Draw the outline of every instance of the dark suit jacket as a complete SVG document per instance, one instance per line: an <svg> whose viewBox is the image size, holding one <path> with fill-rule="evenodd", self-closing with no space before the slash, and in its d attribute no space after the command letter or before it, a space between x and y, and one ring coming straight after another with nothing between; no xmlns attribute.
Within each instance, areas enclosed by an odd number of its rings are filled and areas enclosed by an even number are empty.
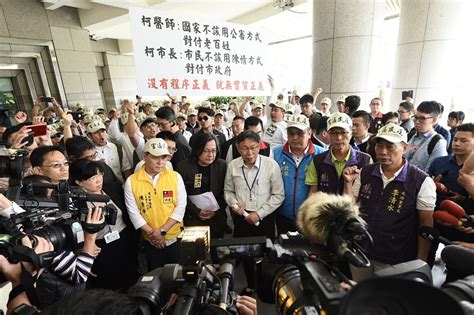
<svg viewBox="0 0 474 315"><path fill-rule="evenodd" d="M220 209L216 211L216 215L211 220L203 221L199 219L200 209L193 204L188 197L187 201L186 212L184 218L184 224L190 226L209 225L211 230L211 238L218 238L223 237L224 229L226 225L226 219L225 210L227 205L224 198L224 183L227 167L227 163L218 157L215 162L211 165L210 172L210 190L214 195L220 207ZM178 163L176 170L182 176L188 196L198 194L195 190L194 186L195 176L198 172L198 166L196 161L189 159Z"/></svg>

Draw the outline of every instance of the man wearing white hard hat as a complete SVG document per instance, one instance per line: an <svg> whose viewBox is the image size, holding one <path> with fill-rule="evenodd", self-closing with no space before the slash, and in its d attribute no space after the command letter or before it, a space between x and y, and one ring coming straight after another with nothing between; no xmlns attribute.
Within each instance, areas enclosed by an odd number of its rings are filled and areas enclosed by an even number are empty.
<svg viewBox="0 0 474 315"><path fill-rule="evenodd" d="M187 196L183 180L180 174L165 167L170 154L166 142L158 137L150 140L145 144L143 158L145 162L138 172L129 177L124 185L125 201L132 223L136 229L140 229L142 236L145 241L145 252L149 271L167 264L177 262L177 241L185 211Z"/></svg>
<svg viewBox="0 0 474 315"><path fill-rule="evenodd" d="M418 231L421 226L433 226L432 216L436 201L436 188L432 179L417 167L411 164L402 156L408 149L406 131L398 124L389 123L380 129L375 138L375 151L378 162L364 167L360 170L355 167L346 168L343 175L345 183L344 193L354 197L355 201L359 202L361 212L368 225L368 230L373 238L373 246L366 243L361 243L371 261L371 268L359 268L351 266L353 280L358 281L371 276L374 272L392 265L417 259L427 261L430 243L419 236Z"/></svg>
<svg viewBox="0 0 474 315"><path fill-rule="evenodd" d="M277 210L276 223L278 234L285 234L289 231L297 231L296 224L296 218L300 206L307 197L311 186L305 185L305 171L312 162L314 155L321 153L325 151L322 147L315 145L311 142L311 130L308 117L304 115L288 115L284 118L287 123L287 133L288 141L284 145L276 147L273 152L275 161L279 164L283 180L285 192L285 198L282 204Z"/></svg>
<svg viewBox="0 0 474 315"><path fill-rule="evenodd" d="M128 176L132 173L132 167L128 160L124 158L120 159L120 156L116 145L108 140L109 139L107 131L105 126L102 120L95 120L88 124L87 131L87 136L91 139L95 146L98 160L103 160L106 164L110 166L114 173L120 181L122 184Z"/></svg>

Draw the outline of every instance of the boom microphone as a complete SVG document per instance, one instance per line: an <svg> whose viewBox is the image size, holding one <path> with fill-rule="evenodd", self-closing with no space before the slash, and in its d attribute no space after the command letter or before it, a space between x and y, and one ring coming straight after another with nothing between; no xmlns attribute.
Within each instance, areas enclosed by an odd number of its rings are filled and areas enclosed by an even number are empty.
<svg viewBox="0 0 474 315"><path fill-rule="evenodd" d="M369 267L370 263L360 247L354 240L361 240L365 238L372 239L366 228L366 224L359 215L359 208L352 202L352 198L348 196L331 195L321 192L317 192L309 197L300 207L296 222L301 232L311 241L318 244L326 246L340 257L356 266L362 266Z"/></svg>
<svg viewBox="0 0 474 315"><path fill-rule="evenodd" d="M419 235L425 239L431 241L438 241L445 245L452 245L453 243L449 240L441 236L440 235L439 231L429 226L421 226L419 230Z"/></svg>

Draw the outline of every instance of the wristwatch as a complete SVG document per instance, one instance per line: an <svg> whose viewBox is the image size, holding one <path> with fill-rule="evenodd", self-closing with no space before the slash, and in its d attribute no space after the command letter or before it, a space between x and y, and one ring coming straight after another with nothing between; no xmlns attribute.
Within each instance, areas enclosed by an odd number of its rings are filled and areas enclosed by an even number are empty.
<svg viewBox="0 0 474 315"><path fill-rule="evenodd" d="M167 234L167 231L163 229L160 229L161 235L164 236Z"/></svg>

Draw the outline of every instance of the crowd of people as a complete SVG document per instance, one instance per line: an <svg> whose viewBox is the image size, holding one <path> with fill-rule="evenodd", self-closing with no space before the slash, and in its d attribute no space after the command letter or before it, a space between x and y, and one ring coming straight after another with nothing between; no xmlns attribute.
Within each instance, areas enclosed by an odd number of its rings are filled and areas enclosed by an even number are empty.
<svg viewBox="0 0 474 315"><path fill-rule="evenodd" d="M299 230L296 222L300 205L314 192L351 196L360 206L361 213L373 238L373 245L364 245L372 264L371 268L348 267L345 272L357 282L388 266L416 259L432 261L437 245L418 236L419 226L435 226L448 238L462 246L474 249L474 230L463 222L453 228L433 221L433 213L443 199L450 199L462 206L468 215L473 215L474 175L474 123L464 123L464 112L450 112L448 118L449 131L440 124L444 109L437 101L423 101L416 106L412 99L402 100L396 112L383 112L383 99L376 97L370 101L370 111L359 110L361 99L358 95L340 96L334 103L328 96L317 101L322 90L300 96L295 92L288 101L280 94L261 103L247 96L240 102L233 98L228 105L205 101L192 105L188 99L172 97L158 106L144 101L138 95L135 101L124 100L121 108L107 110L86 108L79 103L73 110L66 110L53 98L51 107L36 99L32 113L19 111L14 115L15 125L1 128L3 141L10 150L26 150L23 179L54 184L67 180L71 186L79 186L87 193L108 195L109 203L88 202L89 212L87 223L104 226L100 231L87 232L84 247L78 252L62 252L56 255L55 262L37 281L45 288L61 280L61 292L43 292L42 307L50 305L67 295L85 289L125 290L137 281L139 274L177 261L177 238L183 226L210 226L211 238L222 238L228 233L234 237L259 236L275 239L276 235ZM256 267L253 258L242 259L247 287L240 294L253 296L257 288ZM0 215L6 217L26 210L1 195ZM48 132L27 142L30 125L48 124ZM101 212L106 207L115 208L118 214L115 224L104 224ZM198 207L195 196L211 195L209 206ZM140 271L138 259L140 253L144 255L147 267ZM0 267L4 272L9 262L1 258ZM4 178L2 188L4 193L9 186L8 178ZM52 195L52 189L45 189L44 196ZM435 183L445 185L442 194Z"/></svg>

